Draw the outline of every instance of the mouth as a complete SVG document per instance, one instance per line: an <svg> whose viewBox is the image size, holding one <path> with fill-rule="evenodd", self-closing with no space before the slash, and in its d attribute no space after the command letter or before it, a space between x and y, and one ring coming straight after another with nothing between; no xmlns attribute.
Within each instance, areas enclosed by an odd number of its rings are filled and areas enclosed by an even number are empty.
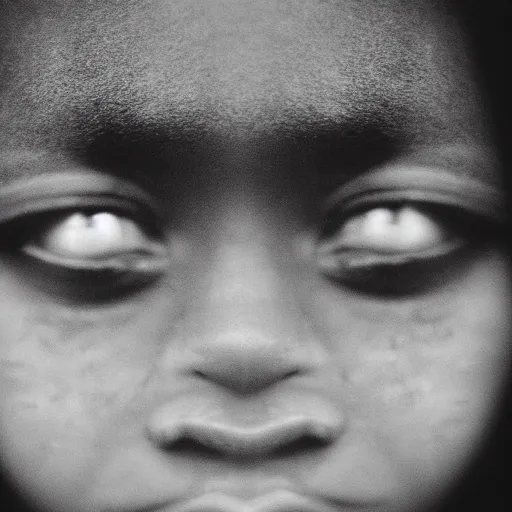
<svg viewBox="0 0 512 512"><path fill-rule="evenodd" d="M166 404L153 415L146 432L153 442L118 449L100 475L99 484L92 497L93 509L105 512L357 512L383 510L383 505L393 499L394 480L386 463L375 464L375 452L362 443L336 443L345 427L344 416L331 401L316 396L304 404L305 392L295 401L288 395L285 403L272 403L238 411L221 406L212 409L211 402L202 396L189 400L180 399ZM152 450L156 443L159 451Z"/></svg>
<svg viewBox="0 0 512 512"><path fill-rule="evenodd" d="M320 424L308 418L298 416L287 418L286 420L250 427L221 422L188 421L182 422L172 435L167 434L166 439L167 448L178 448L195 444L211 453L215 453L230 457L241 458L263 456L272 453L279 453L284 454L298 446L313 445L318 446L327 445L337 434L337 425Z"/></svg>
<svg viewBox="0 0 512 512"><path fill-rule="evenodd" d="M324 500L315 499L287 490L280 490L260 496L255 499L247 501L222 493L213 493L194 498L187 501L157 508L147 509L138 512L362 512L376 510L375 506L369 507L349 502L329 503Z"/></svg>
<svg viewBox="0 0 512 512"><path fill-rule="evenodd" d="M304 405L298 398L294 400L288 396L287 403L261 407L261 414L252 421L235 417L222 408L212 413L210 407L199 400L194 403L178 401L161 408L153 417L148 427L149 437L159 446L168 451L178 451L185 446L189 448L193 446L206 452L237 459L258 458L292 450L297 446L324 446L336 441L344 427L344 419L338 408L328 401L317 398L310 407L305 409ZM257 417L256 408L251 414Z"/></svg>

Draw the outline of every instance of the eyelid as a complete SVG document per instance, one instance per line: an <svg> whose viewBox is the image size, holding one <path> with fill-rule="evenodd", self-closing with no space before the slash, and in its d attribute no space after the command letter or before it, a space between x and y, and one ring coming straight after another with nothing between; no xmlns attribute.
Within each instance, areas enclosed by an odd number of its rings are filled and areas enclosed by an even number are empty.
<svg viewBox="0 0 512 512"><path fill-rule="evenodd" d="M148 253L153 252L152 257L139 257L130 253L123 255L111 256L107 258L96 261L91 259L56 256L49 252L38 248L37 246L30 245L22 249L22 253L26 256L32 257L51 265L62 267L67 267L74 270L103 271L114 271L118 273L125 271L135 271L146 274L158 274L165 270L169 265L169 255L165 249L154 246Z"/></svg>
<svg viewBox="0 0 512 512"><path fill-rule="evenodd" d="M455 207L494 221L503 222L507 221L507 216L504 193L493 186L472 178L456 175L445 170L434 169L425 167L397 167L380 169L361 176L344 185L328 198L325 207L326 215L335 209L349 212L368 205L397 202L426 203Z"/></svg>
<svg viewBox="0 0 512 512"><path fill-rule="evenodd" d="M65 173L45 174L13 183L0 189L0 224L7 223L19 217L45 212L92 207L97 208L120 209L128 213L139 214L143 212L159 220L162 218L162 208L153 197L134 184L109 175L92 171L71 171Z"/></svg>

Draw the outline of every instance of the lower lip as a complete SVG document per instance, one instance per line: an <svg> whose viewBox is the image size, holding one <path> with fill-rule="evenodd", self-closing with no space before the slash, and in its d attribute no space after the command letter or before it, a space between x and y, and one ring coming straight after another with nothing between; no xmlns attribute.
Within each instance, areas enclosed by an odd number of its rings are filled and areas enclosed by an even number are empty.
<svg viewBox="0 0 512 512"><path fill-rule="evenodd" d="M322 502L312 500L303 496L287 491L278 491L247 502L231 496L221 493L216 493L208 494L198 498L193 499L183 504L168 508L156 511L157 512L345 512L357 510L362 511L361 507L355 505L351 506L333 508Z"/></svg>

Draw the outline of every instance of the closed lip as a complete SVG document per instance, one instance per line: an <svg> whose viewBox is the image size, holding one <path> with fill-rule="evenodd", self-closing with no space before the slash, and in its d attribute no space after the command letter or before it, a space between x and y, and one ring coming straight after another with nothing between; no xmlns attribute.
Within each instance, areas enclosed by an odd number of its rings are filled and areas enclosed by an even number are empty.
<svg viewBox="0 0 512 512"><path fill-rule="evenodd" d="M161 406L152 414L147 427L147 434L159 445L171 449L178 444L190 442L232 457L252 457L265 455L307 438L321 444L333 442L340 434L344 427L344 418L338 407L325 397L315 393L301 392L286 393L285 398L267 397L261 401L256 401L248 417L244 414L242 420L240 411L234 411L231 403L214 407L210 396L182 396Z"/></svg>
<svg viewBox="0 0 512 512"><path fill-rule="evenodd" d="M287 490L280 490L260 496L253 500L247 501L222 493L212 493L193 498L187 501L152 509L147 509L139 512L357 512L361 512L371 509L360 504L348 503L331 504L325 501L312 498Z"/></svg>
<svg viewBox="0 0 512 512"><path fill-rule="evenodd" d="M266 424L251 427L219 422L209 422L198 420L185 421L178 425L172 436L167 435L167 444L173 444L185 439L194 441L206 447L228 455L242 457L261 455L280 449L301 439L308 437L325 444L337 436L339 426L335 423L329 424L305 417L297 416Z"/></svg>

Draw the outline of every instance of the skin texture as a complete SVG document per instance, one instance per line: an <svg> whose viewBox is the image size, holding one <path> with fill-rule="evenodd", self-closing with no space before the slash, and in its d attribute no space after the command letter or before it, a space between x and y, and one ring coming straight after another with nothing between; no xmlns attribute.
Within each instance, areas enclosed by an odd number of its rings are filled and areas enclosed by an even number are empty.
<svg viewBox="0 0 512 512"><path fill-rule="evenodd" d="M2 188L47 173L101 173L134 182L159 202L170 263L156 280L123 295L91 301L74 278L40 272L40 263L26 262L15 251L4 249L0 257L0 443L5 473L22 493L43 509L74 511L136 511L213 492L228 496L242 512L262 512L257 499L277 489L290 489L329 503L333 510L353 510L360 503L370 510L411 511L435 504L470 463L491 422L509 363L509 273L505 255L494 238L482 237L480 221L474 223L478 244L445 266L443 277L421 291L388 295L329 279L319 271L315 249L327 198L353 178L379 168L422 167L500 189L500 167L488 133L489 125L457 20L439 2L380 1L99 1L1 2L0 173ZM229 424L256 426L295 411L336 418L336 433L324 447L298 445L283 453L255 448L252 453L234 454L228 443L213 453L199 443L179 448L172 444L172 422L193 410Z"/></svg>

